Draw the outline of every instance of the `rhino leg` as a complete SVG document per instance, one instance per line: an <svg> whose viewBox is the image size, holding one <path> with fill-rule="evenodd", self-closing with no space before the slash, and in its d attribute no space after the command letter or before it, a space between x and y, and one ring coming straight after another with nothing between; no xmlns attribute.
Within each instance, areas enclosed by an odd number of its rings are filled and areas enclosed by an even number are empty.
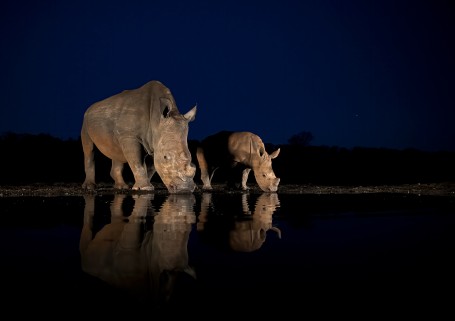
<svg viewBox="0 0 455 321"><path fill-rule="evenodd" d="M208 171L206 170L201 169L201 179L203 183L203 190L212 190L212 188L208 173Z"/></svg>
<svg viewBox="0 0 455 321"><path fill-rule="evenodd" d="M130 168L134 176L135 182L132 188L134 190L154 190L154 187L151 185L146 166L142 160L141 156L142 152L142 147L135 138L128 138L121 141L122 150Z"/></svg>
<svg viewBox="0 0 455 321"><path fill-rule="evenodd" d="M208 171L208 165L204 155L203 149L199 147L198 146L196 156L198 161L201 174L201 180L203 183L203 190L212 190L211 181Z"/></svg>
<svg viewBox="0 0 455 321"><path fill-rule="evenodd" d="M112 164L111 168L110 175L113 179L115 183L114 184L114 188L119 189L129 189L129 185L125 183L123 176L123 171L124 163L119 161L113 160L112 159Z"/></svg>
<svg viewBox="0 0 455 321"><path fill-rule="evenodd" d="M94 144L87 132L84 123L81 132L81 140L83 149L84 157L85 180L82 185L82 189L94 190L96 186L95 181L95 174L94 151Z"/></svg>
<svg viewBox="0 0 455 321"><path fill-rule="evenodd" d="M147 170L144 166L135 164L134 166L130 164L133 174L135 178L135 183L132 188L134 190L150 190L151 192L155 188L151 185L148 174L147 175Z"/></svg>
<svg viewBox="0 0 455 321"><path fill-rule="evenodd" d="M243 190L248 190L247 182L249 174L251 170L251 168L245 168L242 173L242 179L241 186Z"/></svg>

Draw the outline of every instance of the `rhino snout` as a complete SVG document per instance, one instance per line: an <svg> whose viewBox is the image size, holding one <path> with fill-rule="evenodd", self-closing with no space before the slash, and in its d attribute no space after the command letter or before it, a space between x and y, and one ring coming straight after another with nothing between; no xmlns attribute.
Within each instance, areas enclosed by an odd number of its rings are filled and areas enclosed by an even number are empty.
<svg viewBox="0 0 455 321"><path fill-rule="evenodd" d="M276 192L278 190L278 186L280 181L280 178L275 178L267 189L270 192Z"/></svg>
<svg viewBox="0 0 455 321"><path fill-rule="evenodd" d="M196 186L196 185L192 179L184 181L183 180L179 181L174 181L170 183L167 187L169 192L174 194L179 193L191 193L195 190Z"/></svg>
<svg viewBox="0 0 455 321"><path fill-rule="evenodd" d="M196 170L196 166L192 163L191 163L187 166L186 171L186 176L190 178L193 178L195 176Z"/></svg>
<svg viewBox="0 0 455 321"><path fill-rule="evenodd" d="M275 178L274 181L273 185L271 189L271 191L275 192L276 191L277 191L280 181L280 178Z"/></svg>

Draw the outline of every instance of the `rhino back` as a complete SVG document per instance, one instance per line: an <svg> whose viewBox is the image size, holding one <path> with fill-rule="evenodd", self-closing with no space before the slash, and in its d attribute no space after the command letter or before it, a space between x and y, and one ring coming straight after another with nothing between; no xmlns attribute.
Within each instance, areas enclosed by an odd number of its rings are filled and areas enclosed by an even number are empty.
<svg viewBox="0 0 455 321"><path fill-rule="evenodd" d="M151 81L136 89L125 90L117 94L95 103L88 108L84 116L84 125L88 133L96 143L100 140L105 142L110 139L114 144L119 137L130 136L136 136L153 151L152 144L153 132L160 119L162 112L162 104L160 104L160 98L167 98L172 102L171 107L176 109L176 104L169 89L158 81Z"/></svg>
<svg viewBox="0 0 455 321"><path fill-rule="evenodd" d="M202 149L203 147L205 157L207 162L210 167L229 167L232 163L233 159L233 155L229 151L228 145L229 141L229 137L234 133L231 131L222 131L215 134L206 137L201 143Z"/></svg>

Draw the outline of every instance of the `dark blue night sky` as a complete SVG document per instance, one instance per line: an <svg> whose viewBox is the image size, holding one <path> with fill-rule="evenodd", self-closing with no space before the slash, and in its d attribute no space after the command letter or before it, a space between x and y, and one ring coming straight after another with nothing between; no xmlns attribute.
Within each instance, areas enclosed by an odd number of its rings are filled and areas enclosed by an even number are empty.
<svg viewBox="0 0 455 321"><path fill-rule="evenodd" d="M65 139L78 138L84 111L91 104L126 89L133 89L153 79L161 81L170 88L182 114L198 103L196 121L190 124L189 139L201 139L220 130L245 130L255 132L267 143L285 144L291 136L303 131L311 132L314 137L312 144L352 148L356 147L413 148L430 151L445 150L455 151L455 6L453 1L392 1L386 0L358 1L315 1L291 0L269 1L179 1L173 0L149 1L58 1L4 0L0 5L1 66L0 83L0 132L45 133Z"/></svg>

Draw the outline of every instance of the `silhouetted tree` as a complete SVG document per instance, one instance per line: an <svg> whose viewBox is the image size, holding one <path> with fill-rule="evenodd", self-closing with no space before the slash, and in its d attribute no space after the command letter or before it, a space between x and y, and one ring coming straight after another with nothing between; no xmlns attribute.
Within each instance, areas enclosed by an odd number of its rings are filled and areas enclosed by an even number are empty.
<svg viewBox="0 0 455 321"><path fill-rule="evenodd" d="M309 146L314 137L312 133L307 131L303 131L292 136L288 139L288 143L292 145L307 146Z"/></svg>

